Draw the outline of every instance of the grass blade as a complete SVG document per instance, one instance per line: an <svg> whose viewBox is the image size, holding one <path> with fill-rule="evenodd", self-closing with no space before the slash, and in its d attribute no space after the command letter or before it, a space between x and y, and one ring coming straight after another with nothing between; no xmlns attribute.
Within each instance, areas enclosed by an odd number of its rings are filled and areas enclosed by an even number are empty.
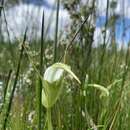
<svg viewBox="0 0 130 130"><path fill-rule="evenodd" d="M6 127L9 114L11 109L13 97L14 97L14 93L16 88L17 83L20 70L22 58L23 58L24 46L26 40L26 36L27 30L29 28L26 28L23 41L22 45L22 49L21 50L19 59L17 68L16 75L13 87L9 101L9 103L6 114L5 119L3 125L3 130L6 130Z"/></svg>
<svg viewBox="0 0 130 130"><path fill-rule="evenodd" d="M58 39L57 41L58 37L58 30L59 18L59 14L60 4L60 0L57 0L57 5L56 18L56 24L55 33L55 37L54 50L54 64L56 62L57 58L57 45Z"/></svg>

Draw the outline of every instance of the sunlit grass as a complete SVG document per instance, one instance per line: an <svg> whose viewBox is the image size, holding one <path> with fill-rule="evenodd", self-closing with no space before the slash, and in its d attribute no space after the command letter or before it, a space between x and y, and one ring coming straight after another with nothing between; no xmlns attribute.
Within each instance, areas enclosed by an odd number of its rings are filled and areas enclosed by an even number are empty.
<svg viewBox="0 0 130 130"><path fill-rule="evenodd" d="M23 40L21 41L22 45L17 41L12 44L13 52L13 58L10 52L10 47L9 42L1 42L0 47L0 86L2 86L0 89L0 129L3 130L56 130L129 130L130 126L130 100L129 102L130 94L130 74L129 70L130 62L129 45L125 48L120 49L115 42L114 45L106 43L106 38L104 38L104 44L100 44L96 46L93 46L93 39L95 27L88 22L88 18L92 15L94 4L85 15L86 16L84 20L80 22L78 15L74 15L74 21L78 21L79 26L71 25L76 31L72 30L67 34L69 35L65 40L66 45L62 43L65 41L58 41L58 18L60 5L58 0L57 7L56 21L55 36L55 40L46 39L46 36L44 28L44 11L43 13L41 35L41 40L26 42L28 34L26 29ZM107 26L106 24L105 35Z"/></svg>

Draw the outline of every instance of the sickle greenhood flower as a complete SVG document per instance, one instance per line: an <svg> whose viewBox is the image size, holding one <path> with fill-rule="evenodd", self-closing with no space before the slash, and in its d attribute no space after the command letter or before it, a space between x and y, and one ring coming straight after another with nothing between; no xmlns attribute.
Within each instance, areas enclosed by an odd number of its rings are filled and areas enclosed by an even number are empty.
<svg viewBox="0 0 130 130"><path fill-rule="evenodd" d="M55 104L59 97L63 87L62 88L62 83L64 75L65 71L66 72L71 75L74 79L76 79L77 82L80 83L79 79L76 76L71 70L70 66L60 63L56 63L46 69L45 74L44 72L43 82L42 97L42 103L46 108L50 108Z"/></svg>

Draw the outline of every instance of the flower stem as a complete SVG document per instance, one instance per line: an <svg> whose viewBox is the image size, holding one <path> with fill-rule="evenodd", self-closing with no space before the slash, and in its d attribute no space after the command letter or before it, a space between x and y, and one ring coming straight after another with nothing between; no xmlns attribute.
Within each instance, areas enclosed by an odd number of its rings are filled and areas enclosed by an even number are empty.
<svg viewBox="0 0 130 130"><path fill-rule="evenodd" d="M48 126L48 130L53 130L51 118L51 108L48 108L47 111L47 118Z"/></svg>

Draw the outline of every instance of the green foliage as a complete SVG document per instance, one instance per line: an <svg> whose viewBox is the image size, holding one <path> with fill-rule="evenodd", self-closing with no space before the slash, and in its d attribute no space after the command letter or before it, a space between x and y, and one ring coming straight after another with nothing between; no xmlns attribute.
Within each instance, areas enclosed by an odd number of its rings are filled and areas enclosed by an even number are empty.
<svg viewBox="0 0 130 130"><path fill-rule="evenodd" d="M129 46L125 48L119 48L115 41L111 44L106 43L106 48L100 43L96 46L93 45L93 40L95 28L94 25L94 16L96 8L95 4L86 5L82 5L82 1L76 0L69 0L65 1L62 1L64 6L69 12L72 19L72 23L64 40L56 39L56 46L55 50L53 45L54 41L42 39L44 41L44 56L39 54L41 49L43 51L40 47L41 40L31 41L29 44L25 41L23 56L17 80L16 87L11 105L12 105L7 121L6 130L30 130L39 129L38 122L42 122L40 125L41 129L56 130L129 130L130 126L130 79L130 59ZM21 45L18 41L14 42L10 47L9 42L0 42L0 79L3 83L2 89L0 89L0 107L0 129L2 129L6 115L7 110L11 96L13 86L15 79L18 60L21 49ZM107 26L112 29L118 17L112 15L109 20ZM40 92L41 80L42 82L42 102L43 106L39 110L40 98ZM89 18L84 24L82 28L79 27L86 17L92 18L92 22ZM73 42L68 50L65 52L68 45L71 41L72 37L74 38ZM10 69L14 71L11 76L7 81ZM54 56L55 58L54 49L56 52L56 61L60 61L58 63L54 63ZM78 29L79 30L76 39L74 36ZM62 63L61 59L63 59L65 54L65 63ZM116 2L110 8L114 10ZM11 48L12 48L14 54L12 58ZM56 30L56 37L59 38L58 33ZM43 60L42 66L39 59Z"/></svg>

